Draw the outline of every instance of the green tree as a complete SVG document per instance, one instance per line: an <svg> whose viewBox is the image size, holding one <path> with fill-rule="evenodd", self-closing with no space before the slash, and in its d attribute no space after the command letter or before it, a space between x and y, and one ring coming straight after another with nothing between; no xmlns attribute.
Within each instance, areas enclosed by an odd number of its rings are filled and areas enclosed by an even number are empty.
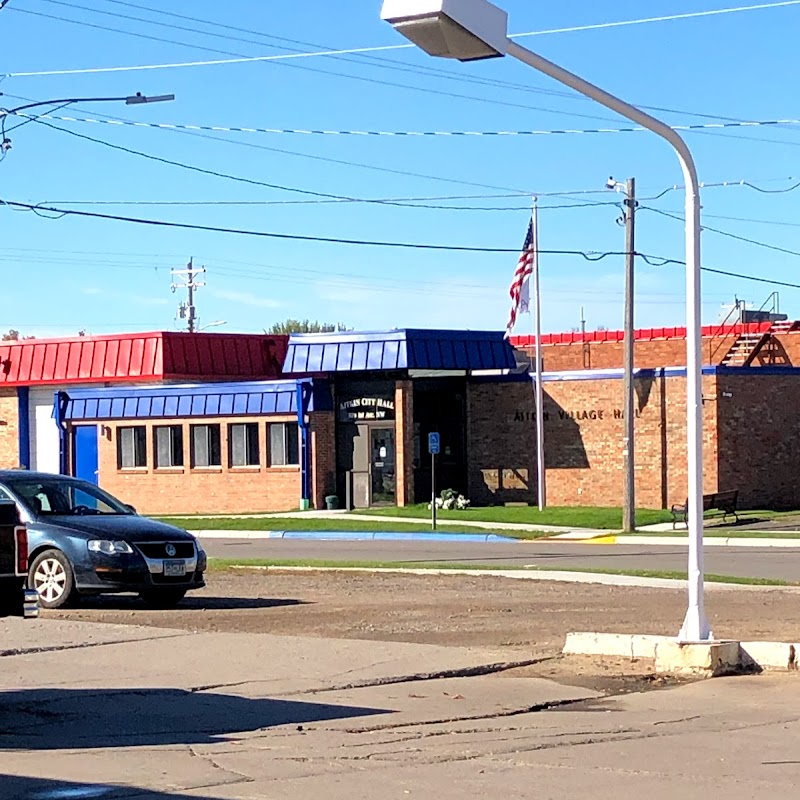
<svg viewBox="0 0 800 800"><path fill-rule="evenodd" d="M342 323L321 323L317 321L288 319L285 321L273 324L270 328L268 332L274 334L311 333L343 331L353 330Z"/></svg>

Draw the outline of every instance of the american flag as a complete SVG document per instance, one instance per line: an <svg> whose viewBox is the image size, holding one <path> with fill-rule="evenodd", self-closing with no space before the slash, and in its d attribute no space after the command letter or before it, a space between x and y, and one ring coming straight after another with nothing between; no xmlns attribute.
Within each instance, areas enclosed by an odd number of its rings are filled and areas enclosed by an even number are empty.
<svg viewBox="0 0 800 800"><path fill-rule="evenodd" d="M523 246L509 291L512 303L507 329L509 333L515 324L518 313L529 313L529 279L533 271L534 259L534 249L533 245L534 235L533 219L530 220Z"/></svg>

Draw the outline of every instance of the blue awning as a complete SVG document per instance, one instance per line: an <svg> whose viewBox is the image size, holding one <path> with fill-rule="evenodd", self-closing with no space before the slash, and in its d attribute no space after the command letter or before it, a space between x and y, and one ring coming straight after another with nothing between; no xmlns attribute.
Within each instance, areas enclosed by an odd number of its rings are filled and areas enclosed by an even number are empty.
<svg viewBox="0 0 800 800"><path fill-rule="evenodd" d="M63 420L100 420L232 416L250 416L297 413L297 381L215 383L180 386L168 386L69 390L66 394ZM314 410L315 391L309 394L308 412Z"/></svg>
<svg viewBox="0 0 800 800"><path fill-rule="evenodd" d="M447 371L508 370L516 368L514 350L502 332L485 332L409 329L363 333L343 332L316 334L295 334L290 337L288 351L283 370L284 374L306 374L363 371L435 370Z"/></svg>

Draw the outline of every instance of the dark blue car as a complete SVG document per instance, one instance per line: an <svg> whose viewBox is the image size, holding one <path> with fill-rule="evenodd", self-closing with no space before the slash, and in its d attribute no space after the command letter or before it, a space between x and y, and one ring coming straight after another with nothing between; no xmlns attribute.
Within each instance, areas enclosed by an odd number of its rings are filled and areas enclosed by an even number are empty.
<svg viewBox="0 0 800 800"><path fill-rule="evenodd" d="M81 595L114 592L134 592L152 606L169 607L181 602L187 591L203 587L206 555L196 538L184 530L140 516L130 507L91 483L67 476L23 471L0 471L0 500L8 498L17 504L21 521L27 526L29 555L28 584L39 593L41 607L58 609Z"/></svg>

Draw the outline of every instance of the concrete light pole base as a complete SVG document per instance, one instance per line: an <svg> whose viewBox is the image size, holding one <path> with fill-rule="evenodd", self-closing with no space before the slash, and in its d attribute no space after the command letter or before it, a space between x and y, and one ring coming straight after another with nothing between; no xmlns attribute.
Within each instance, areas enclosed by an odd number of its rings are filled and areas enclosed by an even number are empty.
<svg viewBox="0 0 800 800"><path fill-rule="evenodd" d="M770 670L791 671L797 670L800 656L800 644L772 642L707 641L687 642L665 636L633 634L575 632L567 634L562 654L653 660L655 672L712 677L747 672L757 672Z"/></svg>

